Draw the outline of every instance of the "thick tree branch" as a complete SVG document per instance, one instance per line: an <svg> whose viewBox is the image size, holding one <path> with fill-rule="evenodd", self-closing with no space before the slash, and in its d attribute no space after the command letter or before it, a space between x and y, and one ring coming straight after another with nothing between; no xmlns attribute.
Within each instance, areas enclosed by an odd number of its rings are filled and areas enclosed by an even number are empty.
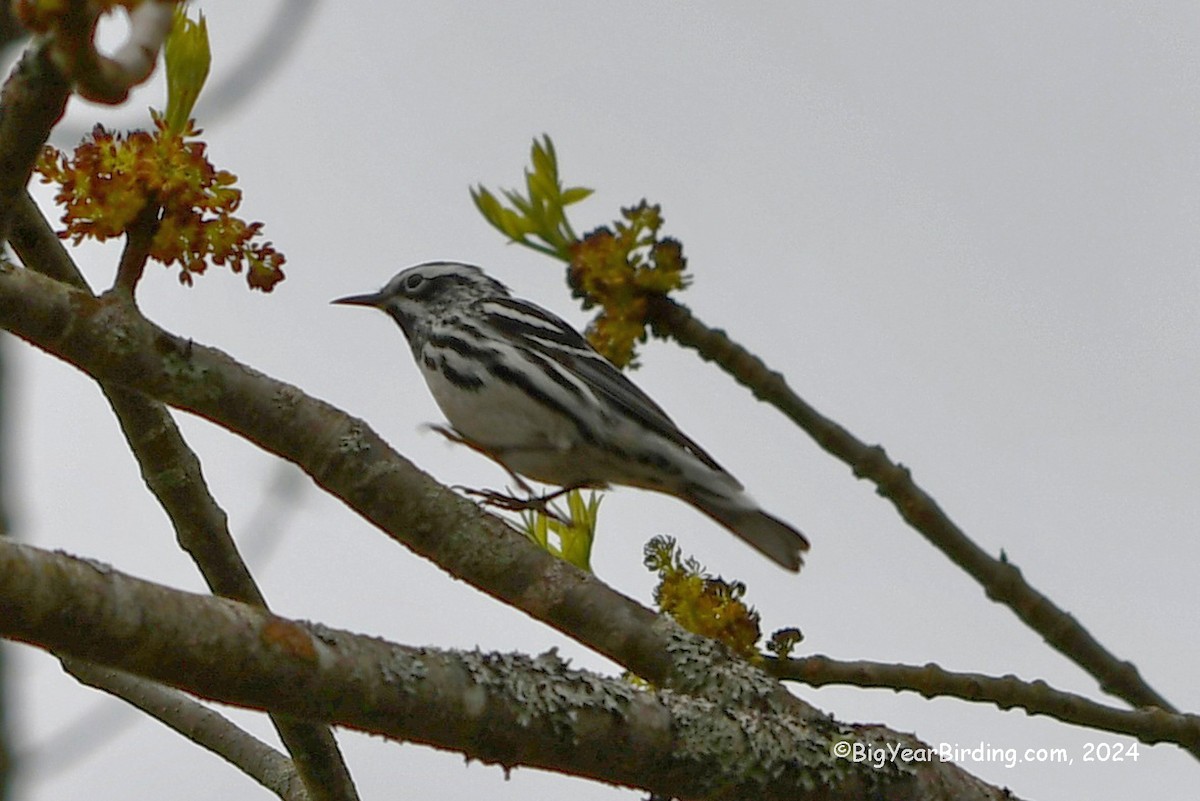
<svg viewBox="0 0 1200 801"><path fill-rule="evenodd" d="M183 438L165 406L123 386L100 381L100 386L116 415L146 483L172 521L179 544L192 556L212 592L266 609L266 601L237 550L223 510L208 490L199 460ZM272 722L291 755L313 801L356 801L357 793L333 734L327 728L272 716ZM58 280L91 294L85 280L30 197L23 190L13 208L12 244L21 260ZM140 248L130 243L122 258L122 271L140 271L146 257ZM120 290L127 303L131 303L135 277ZM157 205L145 213L149 219L157 214Z"/></svg>
<svg viewBox="0 0 1200 801"><path fill-rule="evenodd" d="M69 95L69 83L51 62L47 45L43 43L27 50L5 83L0 100L0 242L7 239L13 204L18 201L29 181L34 163L52 128L63 115Z"/></svg>
<svg viewBox="0 0 1200 801"><path fill-rule="evenodd" d="M1200 757L1200 715L1167 712L1158 708L1120 709L1100 704L1081 696L1052 688L1043 681L1026 682L1014 676L993 677L981 674L950 672L934 664L920 666L859 661L841 661L818 655L791 659L769 659L767 669L774 676L798 680L815 687L838 684L916 692L928 698L949 696L977 702L991 702L1001 709L1021 708L1031 715L1040 714L1080 726L1132 736L1148 744L1172 742Z"/></svg>
<svg viewBox="0 0 1200 801"><path fill-rule="evenodd" d="M381 640L287 620L229 600L177 591L126 576L106 566L0 541L0 634L61 653L154 679L221 702L334 723L395 738L451 749L504 766L528 765L688 798L823 799L998 799L1010 796L975 780L951 764L934 761L885 763L881 768L835 757L834 744L849 738L873 749L892 743L917 750L924 746L913 738L873 727L854 730L824 717L797 717L782 707L755 710L669 692L640 691L623 682L568 668L553 652L535 657L408 648Z"/></svg>
<svg viewBox="0 0 1200 801"><path fill-rule="evenodd" d="M7 54L7 50L14 45L28 38L28 32L23 28L14 15L11 3L0 4L0 58L4 58Z"/></svg>
<svg viewBox="0 0 1200 801"><path fill-rule="evenodd" d="M934 499L913 481L909 469L890 460L881 446L868 446L832 420L825 417L793 392L782 375L769 369L763 361L729 339L723 330L707 328L685 307L665 297L652 298L649 311L656 331L698 351L702 359L713 361L762 400L777 407L828 452L852 467L855 476L873 481L879 494L893 503L903 519L982 585L988 598L1008 606L1027 625L1040 634L1047 643L1095 677L1101 689L1136 706L1175 711L1175 707L1153 689L1140 676L1136 666L1113 655L1070 615L1028 584L1017 567L1003 559L994 559L979 547L943 512Z"/></svg>
<svg viewBox="0 0 1200 801"><path fill-rule="evenodd" d="M102 667L86 661L65 657L61 660L65 670L81 682L116 696L225 759L284 801L308 801L308 795L290 759L241 729L230 720L179 691L116 669Z"/></svg>

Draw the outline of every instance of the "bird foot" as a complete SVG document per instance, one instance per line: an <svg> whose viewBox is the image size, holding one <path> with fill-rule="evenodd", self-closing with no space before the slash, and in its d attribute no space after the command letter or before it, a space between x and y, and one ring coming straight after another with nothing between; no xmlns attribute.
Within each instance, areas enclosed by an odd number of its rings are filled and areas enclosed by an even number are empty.
<svg viewBox="0 0 1200 801"><path fill-rule="evenodd" d="M564 524L570 523L563 516L552 507L550 503L570 490L570 488L565 488L540 496L530 494L525 497L519 497L491 490L468 488L457 484L454 488L470 496L479 498L483 504L507 510L520 512L529 511L535 511Z"/></svg>
<svg viewBox="0 0 1200 801"><path fill-rule="evenodd" d="M511 511L535 511L565 524L570 523L551 506L550 502L569 492L576 487L564 487L541 496L537 495L528 483L505 465L503 460L497 452L468 438L450 426L430 423L427 427L455 444L463 445L490 458L506 470L518 489L525 497L520 497L491 490L469 488L458 484L455 488L470 496L480 498L483 504Z"/></svg>

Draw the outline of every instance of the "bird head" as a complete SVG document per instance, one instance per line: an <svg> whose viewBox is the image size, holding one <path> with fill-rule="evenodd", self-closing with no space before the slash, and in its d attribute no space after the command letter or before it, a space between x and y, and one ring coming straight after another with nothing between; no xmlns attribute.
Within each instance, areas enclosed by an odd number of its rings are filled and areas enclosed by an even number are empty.
<svg viewBox="0 0 1200 801"><path fill-rule="evenodd" d="M503 284L487 275L477 266L454 262L427 262L406 269L395 275L378 292L335 299L333 304L366 306L380 309L395 319L410 339L416 330L477 300L493 297L508 297L511 293Z"/></svg>

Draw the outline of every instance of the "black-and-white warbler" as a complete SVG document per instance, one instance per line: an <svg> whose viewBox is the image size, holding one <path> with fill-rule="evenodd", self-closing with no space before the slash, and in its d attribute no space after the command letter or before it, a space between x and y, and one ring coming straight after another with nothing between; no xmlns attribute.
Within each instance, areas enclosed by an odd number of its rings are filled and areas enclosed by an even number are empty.
<svg viewBox="0 0 1200 801"><path fill-rule="evenodd" d="M512 296L507 288L475 266L449 262L430 262L402 270L377 293L340 298L333 303L375 307L388 313L402 328L432 395L458 435L514 472L547 484L568 487L627 485L668 493L690 503L786 569L797 571L809 543L801 533L760 509L737 480L680 430L660 407L597 352L569 324L543 308Z"/></svg>

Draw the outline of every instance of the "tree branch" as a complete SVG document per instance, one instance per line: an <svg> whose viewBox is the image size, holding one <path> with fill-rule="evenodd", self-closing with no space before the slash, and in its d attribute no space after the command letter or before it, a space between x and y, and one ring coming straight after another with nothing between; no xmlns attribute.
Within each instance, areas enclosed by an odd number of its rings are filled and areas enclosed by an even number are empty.
<svg viewBox="0 0 1200 801"><path fill-rule="evenodd" d="M86 0L69 0L51 39L53 43L52 55L63 72L73 80L80 95L94 102L114 105L125 101L131 89L146 80L152 74L159 50L170 32L175 4L174 0L145 0L129 12L129 38L110 56L105 56L96 49L94 41L95 31L100 11L97 5Z"/></svg>
<svg viewBox="0 0 1200 801"><path fill-rule="evenodd" d="M149 257L153 239L159 227L159 217L162 207L157 201L150 199L130 223L126 231L126 243L120 259L113 289L129 296L130 301L134 298L137 284L140 280Z"/></svg>
<svg viewBox="0 0 1200 801"><path fill-rule="evenodd" d="M23 193L32 173L34 163L53 127L63 115L69 95L69 84L49 58L47 43L28 48L5 83L0 99L0 209L0 242L7 239L13 205Z"/></svg>
<svg viewBox="0 0 1200 801"><path fill-rule="evenodd" d="M308 801L308 795L290 759L251 735L217 712L193 700L181 692L119 670L101 667L83 660L63 656L61 661L65 670L81 682L116 696L218 755L285 801Z"/></svg>
<svg viewBox="0 0 1200 801"><path fill-rule="evenodd" d="M668 692L639 691L624 682L569 668L552 652L536 657L410 648L373 638L283 619L258 609L221 598L181 592L129 577L106 566L0 541L0 634L71 656L152 678L213 700L342 725L398 739L452 749L492 764L532 766L688 798L827 799L1001 799L1009 796L943 761L889 762L880 767L835 757L834 744L850 738L876 750L891 742L915 750L924 746L913 738L871 726L855 730L824 717L798 718L785 708L751 709Z"/></svg>
<svg viewBox="0 0 1200 801"><path fill-rule="evenodd" d="M208 490L199 460L187 444L167 409L160 403L122 386L100 381L100 386L115 414L146 483L171 520L180 546L192 557L212 592L266 609L266 601L240 555L228 528L227 516ZM303 722L272 717L272 722L292 757L313 801L357 801L357 791L332 733L326 728ZM26 191L22 191L13 209L13 245L21 260L60 281L90 294L86 281ZM145 256L132 233L118 273L133 271L140 275ZM132 292L137 279L135 275L119 292L132 307ZM157 204L144 211L147 227L157 215Z"/></svg>
<svg viewBox="0 0 1200 801"><path fill-rule="evenodd" d="M824 449L850 466L855 476L873 481L879 494L893 503L903 519L982 585L988 598L1006 605L1050 645L1095 677L1102 690L1139 707L1155 706L1173 712L1176 708L1147 684L1131 662L1120 660L1100 644L1079 622L1026 582L1018 568L1007 561L994 559L975 544L912 479L908 468L890 461L882 447L866 445L833 420L825 417L793 392L780 372L771 371L763 361L729 339L723 330L709 328L695 318L688 309L665 297L651 298L650 315L655 331L697 351L703 360L713 361L761 400L774 405L814 439Z"/></svg>
<svg viewBox="0 0 1200 801"><path fill-rule="evenodd" d="M1132 736L1147 744L1169 742L1177 744L1200 757L1200 715L1167 712L1157 707L1128 710L1102 705L1081 696L1052 688L1043 681L1028 682L1011 675L1001 677L947 671L934 664L920 666L858 661L842 661L816 655L807 657L784 659L768 658L767 669L773 676L798 680L815 687L838 684L916 692L927 698L951 696L970 701L994 703L1000 709L1021 708L1031 715L1046 715L1067 723Z"/></svg>

